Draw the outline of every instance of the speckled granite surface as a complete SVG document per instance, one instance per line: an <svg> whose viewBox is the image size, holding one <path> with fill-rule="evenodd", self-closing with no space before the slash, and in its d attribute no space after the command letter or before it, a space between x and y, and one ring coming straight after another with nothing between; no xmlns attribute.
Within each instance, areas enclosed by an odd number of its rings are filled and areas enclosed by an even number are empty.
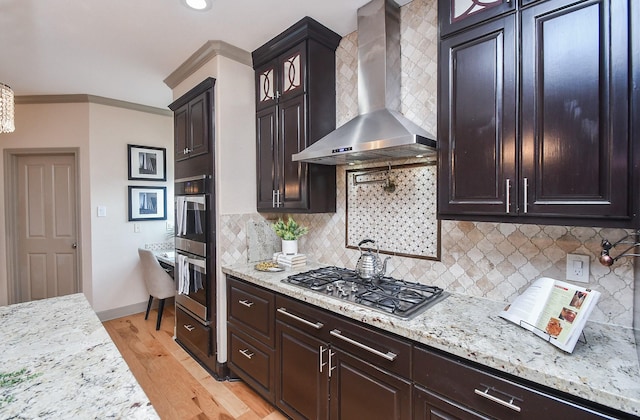
<svg viewBox="0 0 640 420"><path fill-rule="evenodd" d="M223 272L264 287L410 339L508 373L636 416L640 415L640 372L633 330L602 324L588 322L584 330L587 344L579 342L571 355L565 353L524 329L497 316L503 307L503 303L462 295L454 294L410 320L405 321L280 282L292 271L269 273L255 271L252 264L238 264L224 267ZM319 267L308 263L300 272Z"/></svg>
<svg viewBox="0 0 640 420"><path fill-rule="evenodd" d="M7 386L0 386L0 418L33 419L37 418L58 419L96 419L115 418L138 419L157 419L157 414L83 294L75 294L62 297L0 307L0 373L5 375L23 370L19 383Z"/></svg>

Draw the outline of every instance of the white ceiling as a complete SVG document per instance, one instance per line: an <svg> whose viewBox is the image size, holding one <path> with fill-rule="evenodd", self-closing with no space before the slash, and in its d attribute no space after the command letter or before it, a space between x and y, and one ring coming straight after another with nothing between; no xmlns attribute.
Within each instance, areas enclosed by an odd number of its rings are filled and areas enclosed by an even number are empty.
<svg viewBox="0 0 640 420"><path fill-rule="evenodd" d="M356 10L369 0L213 0L212 8L204 12L193 11L182 4L182 0L0 0L0 81L12 87L18 96L31 95L86 94L101 96L146 105L164 108L172 101L171 91L162 81L208 40L221 40L250 52L281 32L305 16L311 17L343 36L356 30ZM396 0L401 6L412 0Z"/></svg>

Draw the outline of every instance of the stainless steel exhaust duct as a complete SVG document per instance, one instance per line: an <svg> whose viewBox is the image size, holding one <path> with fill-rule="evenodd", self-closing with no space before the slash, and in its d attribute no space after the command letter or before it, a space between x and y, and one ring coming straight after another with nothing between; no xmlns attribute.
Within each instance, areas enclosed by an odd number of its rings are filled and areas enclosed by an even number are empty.
<svg viewBox="0 0 640 420"><path fill-rule="evenodd" d="M358 99L359 115L300 152L292 156L293 161L301 161L329 165L334 165L378 159L392 159L422 155L435 155L436 151L435 137L403 116L399 111L401 106L400 31L400 9L394 0L373 0L358 9Z"/></svg>

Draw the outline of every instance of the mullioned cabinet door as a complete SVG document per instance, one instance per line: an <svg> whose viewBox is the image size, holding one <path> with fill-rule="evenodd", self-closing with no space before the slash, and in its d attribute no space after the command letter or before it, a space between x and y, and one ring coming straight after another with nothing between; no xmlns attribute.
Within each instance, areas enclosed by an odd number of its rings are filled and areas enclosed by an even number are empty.
<svg viewBox="0 0 640 420"><path fill-rule="evenodd" d="M515 10L518 0L440 0L438 4L439 9L438 11L440 31L440 36L443 37L468 27L482 22Z"/></svg>

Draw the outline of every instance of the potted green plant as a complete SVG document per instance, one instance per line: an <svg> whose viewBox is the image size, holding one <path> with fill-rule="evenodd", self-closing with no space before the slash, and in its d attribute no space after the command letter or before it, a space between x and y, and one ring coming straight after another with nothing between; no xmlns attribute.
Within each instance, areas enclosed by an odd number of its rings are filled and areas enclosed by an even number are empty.
<svg viewBox="0 0 640 420"><path fill-rule="evenodd" d="M280 217L277 222L276 222L271 225L277 236L282 239L282 253L289 255L297 254L298 250L298 239L302 236L308 233L308 228L300 225L289 215L287 223L285 223Z"/></svg>

